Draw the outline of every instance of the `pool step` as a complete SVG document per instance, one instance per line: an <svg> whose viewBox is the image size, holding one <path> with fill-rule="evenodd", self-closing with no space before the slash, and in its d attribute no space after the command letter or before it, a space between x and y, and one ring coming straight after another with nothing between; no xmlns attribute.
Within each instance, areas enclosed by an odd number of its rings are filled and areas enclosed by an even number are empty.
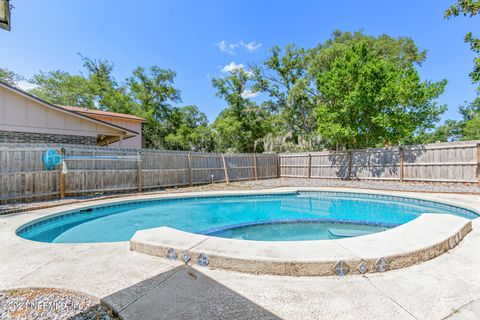
<svg viewBox="0 0 480 320"><path fill-rule="evenodd" d="M371 231L361 230L346 229L336 228L329 228L328 230L333 236L345 238L343 237L353 237L365 235L373 233Z"/></svg>

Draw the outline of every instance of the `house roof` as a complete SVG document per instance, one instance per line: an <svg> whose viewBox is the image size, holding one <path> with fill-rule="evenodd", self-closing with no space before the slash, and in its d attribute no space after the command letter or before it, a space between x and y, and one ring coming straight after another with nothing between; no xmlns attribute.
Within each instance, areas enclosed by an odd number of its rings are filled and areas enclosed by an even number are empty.
<svg viewBox="0 0 480 320"><path fill-rule="evenodd" d="M101 125L116 129L124 133L122 134L129 137L134 135L138 135L139 133L135 131L128 129L122 127L99 119L94 118L82 113L66 109L59 106L54 105L48 102L29 93L8 84L0 80L0 87L6 88L6 89L17 93L27 98L35 101L48 108L56 110L62 112L70 114L70 115L94 122Z"/></svg>
<svg viewBox="0 0 480 320"><path fill-rule="evenodd" d="M59 106L62 108L72 111L88 115L94 115L125 119L140 122L145 122L147 121L143 118L136 116L133 115L120 113L104 111L92 109L82 108L84 107L64 106Z"/></svg>

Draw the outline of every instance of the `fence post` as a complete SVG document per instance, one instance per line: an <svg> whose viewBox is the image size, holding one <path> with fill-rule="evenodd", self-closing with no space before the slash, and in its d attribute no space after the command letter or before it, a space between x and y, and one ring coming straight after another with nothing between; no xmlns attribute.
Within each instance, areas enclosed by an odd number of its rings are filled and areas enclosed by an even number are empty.
<svg viewBox="0 0 480 320"><path fill-rule="evenodd" d="M478 183L480 186L480 143L478 143L477 146L477 177Z"/></svg>
<svg viewBox="0 0 480 320"><path fill-rule="evenodd" d="M403 147L399 147L400 165L399 171L400 182L403 182L404 178L404 149Z"/></svg>
<svg viewBox="0 0 480 320"><path fill-rule="evenodd" d="M253 158L254 170L254 176L255 180L258 180L257 162L257 158L256 154L253 154Z"/></svg>
<svg viewBox="0 0 480 320"><path fill-rule="evenodd" d="M225 158L225 157L222 153L222 159L224 168L224 172L226 183L229 183L230 182L229 179L227 166Z"/></svg>
<svg viewBox="0 0 480 320"><path fill-rule="evenodd" d="M137 152L137 188L138 192L142 192L142 185L143 187L142 178L142 172L141 157L140 152Z"/></svg>
<svg viewBox="0 0 480 320"><path fill-rule="evenodd" d="M352 159L353 155L351 154L354 152L350 151L347 151L348 161L347 177L346 178L347 180L351 180L352 170Z"/></svg>
<svg viewBox="0 0 480 320"><path fill-rule="evenodd" d="M280 154L277 154L277 178L281 178L281 158Z"/></svg>
<svg viewBox="0 0 480 320"><path fill-rule="evenodd" d="M193 178L192 161L192 154L190 153L188 153L188 166L189 182L189 186L192 187L193 185Z"/></svg>
<svg viewBox="0 0 480 320"><path fill-rule="evenodd" d="M60 197L61 199L65 198L65 176L63 168L64 166L63 161L62 161L59 168L60 170L60 185L59 189L60 193Z"/></svg>
<svg viewBox="0 0 480 320"><path fill-rule="evenodd" d="M65 177L64 168L64 164L63 160L60 164L59 169L60 171L59 175L60 173L59 179L60 177L59 185L59 189L60 197L61 199L65 198ZM62 148L59 153L62 155L64 155L65 154Z"/></svg>
<svg viewBox="0 0 480 320"><path fill-rule="evenodd" d="M312 178L311 177L311 155L309 152L308 157L308 163L307 161L308 167L307 171L308 179Z"/></svg>

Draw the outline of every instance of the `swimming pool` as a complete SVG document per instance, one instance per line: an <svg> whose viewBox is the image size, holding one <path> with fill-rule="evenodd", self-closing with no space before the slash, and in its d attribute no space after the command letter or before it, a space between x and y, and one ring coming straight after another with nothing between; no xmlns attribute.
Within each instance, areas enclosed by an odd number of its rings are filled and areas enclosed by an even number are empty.
<svg viewBox="0 0 480 320"><path fill-rule="evenodd" d="M33 221L17 229L17 235L29 240L54 243L89 243L127 241L139 230L165 226L188 232L220 237L250 240L281 241L334 239L358 236L383 231L411 221L424 213L452 214L470 219L479 217L475 212L462 208L425 200L383 195L323 191L307 192L300 191L291 193L266 195L205 196L126 202L84 208L80 210L70 211Z"/></svg>

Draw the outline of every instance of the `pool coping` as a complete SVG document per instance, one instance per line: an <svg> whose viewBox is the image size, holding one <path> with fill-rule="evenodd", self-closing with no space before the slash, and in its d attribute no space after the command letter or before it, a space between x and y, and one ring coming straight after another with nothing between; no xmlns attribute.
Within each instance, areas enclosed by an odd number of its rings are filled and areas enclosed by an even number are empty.
<svg viewBox="0 0 480 320"><path fill-rule="evenodd" d="M471 221L460 217L444 214L425 214L401 226L383 232L351 238L332 240L294 241L253 241L221 238L189 233L167 227L162 227L138 231L130 241L130 250L192 264L204 265L207 260L209 268L259 274L298 276L325 276L340 275L336 268L341 266L346 274L360 274L404 268L434 258L455 247L472 229Z"/></svg>
<svg viewBox="0 0 480 320"><path fill-rule="evenodd" d="M375 234L346 239L285 242L269 242L227 239L198 235L164 227L138 231L130 241L131 250L166 258L169 248L171 257L174 252L181 263L183 252L189 255L188 264L198 264L199 256L205 264L205 256L208 256L208 268L220 269L259 274L302 276L325 276L337 274L338 269L348 270L347 274L362 274L357 266L365 264L366 272L377 272L386 269L391 270L405 267L431 259L455 247L472 228L471 220L444 214L424 214L415 220L393 229ZM274 189L230 191L191 192L185 193L145 195L102 200L58 207L53 210L42 210L30 212L18 223L8 227L13 233L21 226L30 221L55 215L61 215L68 211L93 206L144 200L209 196L277 194L293 193L304 191L338 191L342 188L306 187L290 187ZM430 201L456 206L479 212L476 208L470 207L461 201L447 201L426 195L414 195L403 192L389 192L374 190L356 190L346 189L348 193L390 195ZM83 244L46 244L44 245L74 246ZM19 238L23 241L34 243L33 241ZM101 243L89 245L103 245Z"/></svg>

